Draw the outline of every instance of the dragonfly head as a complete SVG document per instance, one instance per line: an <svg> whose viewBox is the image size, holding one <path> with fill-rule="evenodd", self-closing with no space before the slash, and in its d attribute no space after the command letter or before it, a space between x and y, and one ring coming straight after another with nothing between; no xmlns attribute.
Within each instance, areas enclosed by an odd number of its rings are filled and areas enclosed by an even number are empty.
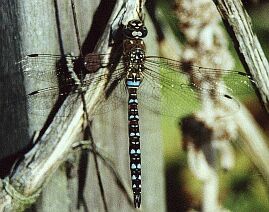
<svg viewBox="0 0 269 212"><path fill-rule="evenodd" d="M141 39L145 37L146 37L147 33L148 32L146 27L144 25L142 21L138 20L130 20L126 26L125 26L123 30L123 34L126 38L135 39Z"/></svg>

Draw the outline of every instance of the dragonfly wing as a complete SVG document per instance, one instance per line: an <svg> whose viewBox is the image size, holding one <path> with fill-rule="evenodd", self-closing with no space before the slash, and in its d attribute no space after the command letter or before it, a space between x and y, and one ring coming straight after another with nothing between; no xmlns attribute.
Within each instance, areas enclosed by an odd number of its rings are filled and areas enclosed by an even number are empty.
<svg viewBox="0 0 269 212"><path fill-rule="evenodd" d="M12 104L17 104L26 105L28 113L40 116L48 116L49 112L54 108L59 108L62 102L66 97L68 95L75 95L75 99L80 98L80 90L77 84L74 83L67 70L66 58L59 55L43 54L35 54L26 56L22 61L18 62L18 66L21 66L24 74L25 81L32 86L31 91L27 94L22 94L18 97L14 97L11 95L6 97L4 101L0 104L7 109ZM87 78L84 78L88 80L83 80L82 85L83 90L93 88L92 84L98 83L102 80L112 81L116 79L121 79L123 73L124 73L122 61L115 70L110 73L106 73L99 75L94 74L96 73L86 74L91 76ZM109 99L113 108L107 106L104 103L103 111L110 111L116 108L120 101L118 99L122 100L121 96L125 91L118 91L122 88L118 88L116 92ZM71 56L67 56L72 62L74 69L80 68L84 63L84 59L81 63L81 58ZM6 78L1 81L1 86L5 86L5 83L8 83ZM106 65L104 60L102 60L101 66ZM68 107L72 108L72 102ZM69 109L65 110L69 112Z"/></svg>
<svg viewBox="0 0 269 212"><path fill-rule="evenodd" d="M58 87L51 87L47 90L48 89L43 89L37 90L29 94L21 94L19 97L15 95L10 95L3 98L3 107L8 108L15 104L20 105L25 105L26 107L25 109L27 110L29 114L31 114L39 116L48 116L48 115L50 111L53 107L59 96L59 92Z"/></svg>
<svg viewBox="0 0 269 212"><path fill-rule="evenodd" d="M17 64L21 65L25 79L26 80L35 80L47 82L57 84L55 83L63 82L67 83L73 81L73 80L68 70L67 59L67 57L68 57L73 66L78 63L77 62L77 61L81 61L79 57L72 56L66 56L46 54L32 54L27 56Z"/></svg>
<svg viewBox="0 0 269 212"><path fill-rule="evenodd" d="M108 69L104 70L104 72L100 74L89 74L85 79L83 82L83 89L88 91L90 89L94 89L94 92L98 87L96 86L104 86L104 82L105 84L105 88L103 96L103 100L100 104L98 108L94 113L95 115L100 114L102 114L110 112L118 108L118 106L122 104L127 103L127 92L124 79L125 79L126 75L126 73L122 62L119 62L116 68L112 69Z"/></svg>
<svg viewBox="0 0 269 212"><path fill-rule="evenodd" d="M55 114L67 96L68 95L73 95L77 98L73 98L74 102L80 97L79 93L76 89L72 90L70 89L74 87L70 87L69 92L68 90L64 91L59 90L58 86L55 87L51 87L38 90L26 95L27 105L27 109L29 113L40 116L48 116L48 111L52 112L54 116L59 117L64 117L68 116L68 113L64 114L60 116L56 115ZM65 111L70 111L71 109L75 104L71 102L67 107Z"/></svg>
<svg viewBox="0 0 269 212"><path fill-rule="evenodd" d="M168 73L164 73L152 69L146 68L143 73L144 78L142 83L138 91L139 98L145 100L139 103L146 108L158 114L167 116L176 117L193 112L195 110L199 107L199 97L197 93L189 83L185 75L182 75L176 72Z"/></svg>
<svg viewBox="0 0 269 212"><path fill-rule="evenodd" d="M250 75L240 71L229 70L212 68L207 68L194 65L187 63L182 63L182 62L166 58L153 56L146 57L146 63L148 67L153 67L161 69L165 69L167 73L179 72L183 75L191 75L193 79L200 80L207 83L209 86L205 89L212 90L219 86L219 84L222 84L222 79L225 83L225 85L221 85L223 89L228 91L233 96L249 93L254 91L253 88L253 84L256 84ZM199 83L195 84L193 81L193 86L195 86L201 90Z"/></svg>
<svg viewBox="0 0 269 212"><path fill-rule="evenodd" d="M120 77L119 78L111 79L109 82L105 91L105 96L104 94L105 101L103 101L98 109L95 113L96 114L102 114L110 112L116 110L122 105L126 105L127 108L128 97L128 93L126 87L124 78Z"/></svg>
<svg viewBox="0 0 269 212"><path fill-rule="evenodd" d="M179 116L180 114L184 114L196 111L201 107L200 96L205 94L210 96L213 101L218 100L229 102L229 104L233 111L237 111L240 107L238 102L232 95L235 94L237 89L233 90L231 96L227 91L228 87L221 82L213 83L214 81L209 78L202 82L210 86L205 87L200 86L200 84L196 83L189 83L189 75L181 70L183 66L180 62L164 58L154 57L154 60L150 59L146 59L144 74L144 80L140 90L142 96L149 96L148 101L145 101L146 107L157 112L158 113L169 116ZM250 85L250 82L248 76L239 72L224 70L225 76L230 78L235 85L240 84L242 80L248 80ZM201 72L208 70L204 68L192 66L192 71L193 69L196 78L201 77ZM219 70L208 69L210 74L220 75ZM248 84L246 88L250 88ZM218 88L222 85L222 89ZM247 84L243 84L244 87Z"/></svg>

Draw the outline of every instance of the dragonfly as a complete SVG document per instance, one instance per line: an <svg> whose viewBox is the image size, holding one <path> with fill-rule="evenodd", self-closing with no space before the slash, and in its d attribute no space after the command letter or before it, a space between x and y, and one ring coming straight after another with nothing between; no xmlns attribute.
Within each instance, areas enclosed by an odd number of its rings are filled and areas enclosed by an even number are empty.
<svg viewBox="0 0 269 212"><path fill-rule="evenodd" d="M105 113L117 108L119 104L125 103L128 107L128 126L130 171L134 203L134 206L139 208L141 204L141 166L140 127L138 106L151 110L159 114L168 116L177 117L179 109L188 111L195 102L199 101L199 91L203 90L200 86L190 81L189 73L199 76L206 72L215 75L222 75L233 87L244 86L250 89L252 80L250 76L243 72L237 71L206 68L185 63L172 59L156 56L146 56L146 46L144 40L148 33L147 29L141 20L131 20L122 29L123 38L122 45L122 55L120 59L111 54L100 54L90 53L85 56L68 56L45 54L32 54L25 57L19 64L22 67L25 79L33 79L39 81L53 79L53 86L42 88L29 93L26 96L29 106L29 110L42 114L42 110L46 108L46 103L38 104L38 108L34 108L37 101L44 100L43 96L57 96L78 95L83 90L90 89L90 85L104 80L108 81L107 88L105 92L107 100L101 105L97 113ZM231 102L237 109L238 105L237 100L229 94L214 92L215 96ZM106 67L110 72L99 75L94 74L100 69ZM217 85L208 79L209 91L214 90ZM77 77L80 81L76 80L72 71L69 71L70 67L75 70ZM227 87L229 93L236 93L236 89L231 89ZM147 101L139 102L138 99L144 99Z"/></svg>

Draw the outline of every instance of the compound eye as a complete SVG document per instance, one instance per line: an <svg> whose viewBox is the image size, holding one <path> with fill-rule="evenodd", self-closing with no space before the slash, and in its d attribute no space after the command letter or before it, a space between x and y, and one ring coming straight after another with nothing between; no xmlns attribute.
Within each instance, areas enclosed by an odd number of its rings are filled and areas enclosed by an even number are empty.
<svg viewBox="0 0 269 212"><path fill-rule="evenodd" d="M148 33L148 31L146 27L144 26L142 26L140 32L142 33L141 37L146 37L146 36Z"/></svg>

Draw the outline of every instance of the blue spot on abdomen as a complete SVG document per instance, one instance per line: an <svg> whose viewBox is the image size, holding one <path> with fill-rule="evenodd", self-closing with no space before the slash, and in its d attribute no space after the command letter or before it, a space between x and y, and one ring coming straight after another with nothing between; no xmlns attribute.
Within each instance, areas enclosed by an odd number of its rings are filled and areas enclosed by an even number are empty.
<svg viewBox="0 0 269 212"><path fill-rule="evenodd" d="M128 87L139 87L141 82L140 81L136 81L128 80L127 79L126 84Z"/></svg>

